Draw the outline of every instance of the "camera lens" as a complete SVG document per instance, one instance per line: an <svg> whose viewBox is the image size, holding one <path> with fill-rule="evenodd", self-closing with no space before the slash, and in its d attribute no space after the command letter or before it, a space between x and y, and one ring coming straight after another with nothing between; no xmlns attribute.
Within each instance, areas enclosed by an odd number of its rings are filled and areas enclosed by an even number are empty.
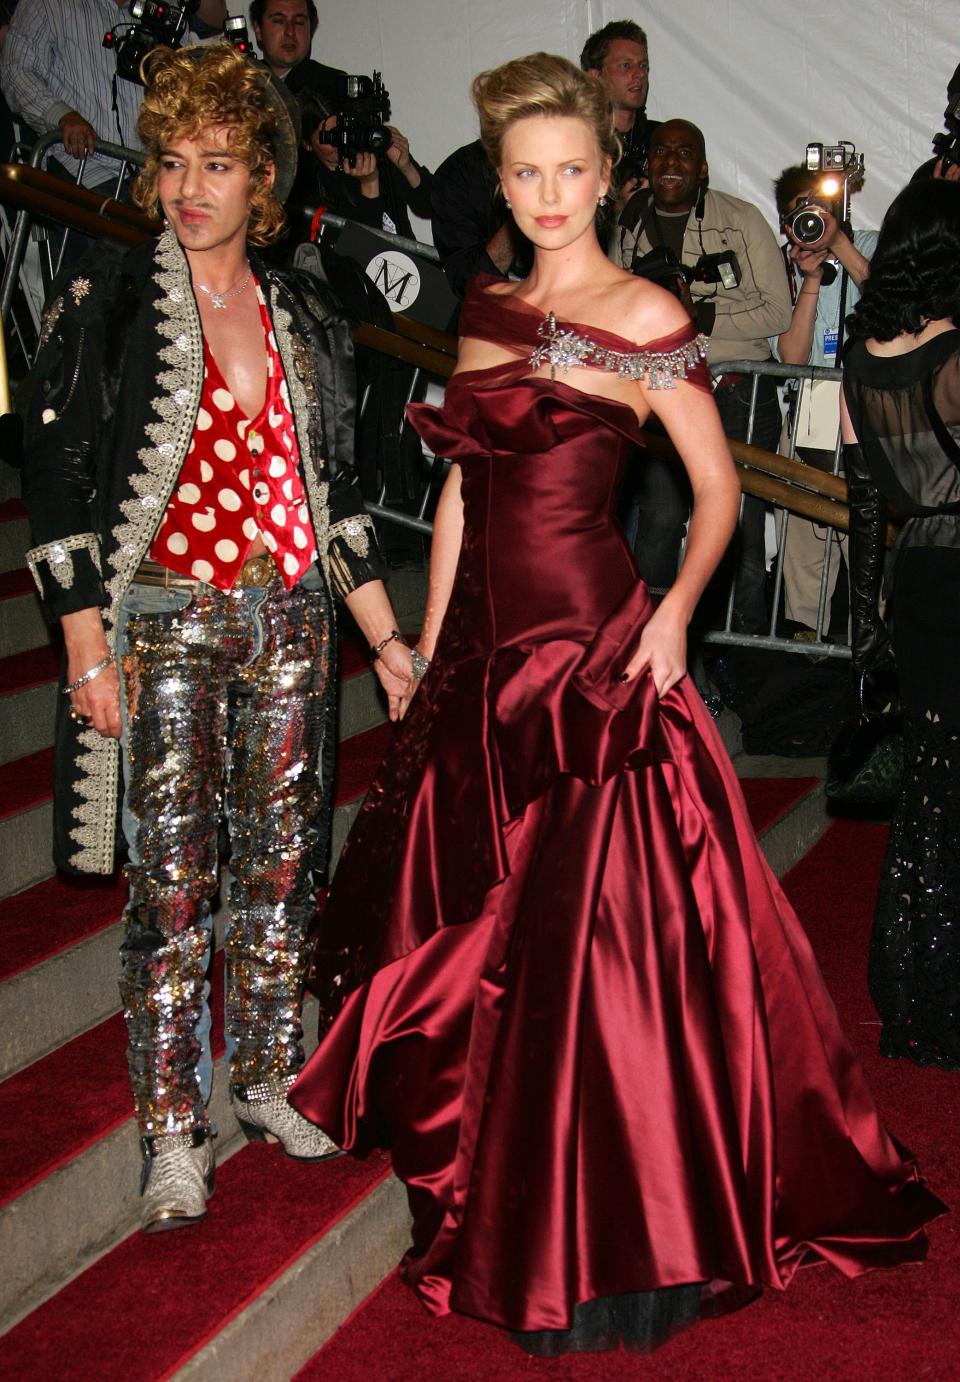
<svg viewBox="0 0 960 1382"><path fill-rule="evenodd" d="M796 239L803 244L812 244L822 238L827 228L824 218L820 211L814 208L808 208L798 211L789 221L790 227Z"/></svg>

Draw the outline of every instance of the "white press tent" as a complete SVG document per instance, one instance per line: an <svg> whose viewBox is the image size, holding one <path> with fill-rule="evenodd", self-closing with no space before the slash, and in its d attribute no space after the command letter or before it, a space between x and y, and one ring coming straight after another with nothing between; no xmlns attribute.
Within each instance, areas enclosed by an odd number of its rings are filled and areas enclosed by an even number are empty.
<svg viewBox="0 0 960 1382"><path fill-rule="evenodd" d="M960 4L955 0L736 0L672 0L668 3L594 3L584 0L362 0L338 7L319 0L320 24L314 43L314 57L358 74L381 69L391 97L393 121L409 138L414 156L434 169L450 151L476 137L476 121L469 97L469 81L477 71L541 48L577 59L587 35L612 19L633 18L647 30L652 71L648 111L653 118L687 117L705 131L712 186L755 202L775 224L770 181L785 165L802 162L806 143L851 140L866 157L866 181L852 208L856 226L877 227L889 202L929 153L932 134L942 128L947 83L960 59ZM429 239L428 227L417 221L417 234Z"/></svg>

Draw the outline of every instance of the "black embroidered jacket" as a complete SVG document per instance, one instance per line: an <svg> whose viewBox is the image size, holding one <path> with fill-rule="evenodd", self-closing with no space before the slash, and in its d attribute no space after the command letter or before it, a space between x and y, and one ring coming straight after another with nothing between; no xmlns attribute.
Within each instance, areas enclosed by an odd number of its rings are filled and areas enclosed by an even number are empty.
<svg viewBox="0 0 960 1382"><path fill-rule="evenodd" d="M171 231L123 256L106 249L75 271L45 313L37 361L20 395L25 434L23 492L35 543L27 557L50 618L100 605L111 647L124 595L159 526L194 431L203 382L203 337L185 255ZM251 255L269 310L288 385L309 506L321 564L330 589L341 597L381 574L371 522L363 507L353 465L355 387L349 326L329 291L309 277L267 270ZM120 771L119 744L69 719L65 698L58 698L54 857L59 866L84 872L111 873L113 868Z"/></svg>

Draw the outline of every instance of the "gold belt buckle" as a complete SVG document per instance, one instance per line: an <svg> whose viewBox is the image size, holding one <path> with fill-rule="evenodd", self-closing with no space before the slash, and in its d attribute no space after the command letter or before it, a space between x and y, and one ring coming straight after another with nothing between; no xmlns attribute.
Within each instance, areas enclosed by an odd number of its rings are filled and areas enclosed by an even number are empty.
<svg viewBox="0 0 960 1382"><path fill-rule="evenodd" d="M239 573L237 584L245 588L265 587L272 582L275 567L271 557L262 555L250 558L244 563Z"/></svg>

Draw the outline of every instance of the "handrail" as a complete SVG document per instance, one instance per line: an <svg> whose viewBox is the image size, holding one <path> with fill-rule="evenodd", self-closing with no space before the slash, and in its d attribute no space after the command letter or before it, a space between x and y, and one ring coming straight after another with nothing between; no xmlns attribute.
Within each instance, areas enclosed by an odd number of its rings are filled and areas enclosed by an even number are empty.
<svg viewBox="0 0 960 1382"><path fill-rule="evenodd" d="M0 288L0 320L6 322L10 313L26 252L33 212L21 203L11 236ZM144 162L144 154L97 138L94 144L94 152L101 153L119 163L114 191L119 192L127 167L131 164L140 165ZM40 164L52 148L63 145L63 137L60 131L51 131L38 138L32 147L28 165L18 165L33 169L38 176L44 176L40 171ZM63 210L52 203L38 201L34 204L37 213L68 223ZM76 184L56 177L53 181L60 184L60 195L65 203L69 195L64 193L64 189L78 186L87 165L86 155L80 162ZM81 223L68 226L89 234L88 227ZM106 182L114 179L112 173Z"/></svg>
<svg viewBox="0 0 960 1382"><path fill-rule="evenodd" d="M74 229L93 235L104 235L133 247L158 233L162 224L160 220L117 200L37 169L33 165L1 163L0 178L3 184L0 201L35 214L53 217Z"/></svg>

